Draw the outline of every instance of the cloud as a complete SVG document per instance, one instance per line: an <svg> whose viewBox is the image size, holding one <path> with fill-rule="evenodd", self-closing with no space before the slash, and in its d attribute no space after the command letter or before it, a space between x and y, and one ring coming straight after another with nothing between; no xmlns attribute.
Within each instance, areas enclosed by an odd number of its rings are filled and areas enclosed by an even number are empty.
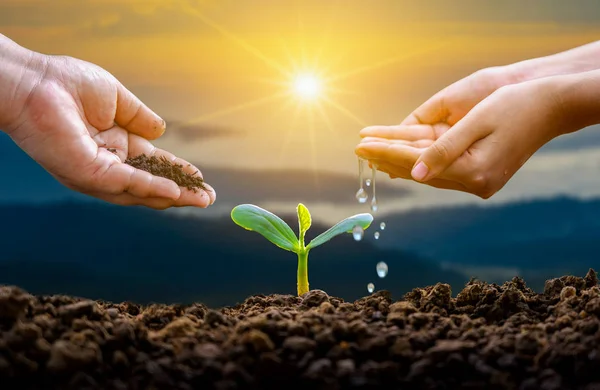
<svg viewBox="0 0 600 390"><path fill-rule="evenodd" d="M425 27L419 31L426 31L432 27L448 25L458 26L462 32L471 28L467 25L485 26L488 32L497 32L498 25L531 24L548 24L552 27L574 24L595 25L600 15L600 3L594 0L579 0L575 7L569 2L554 0L530 0L525 5L519 0L506 0L499 8L496 1L465 0L450 2L443 0L399 5L396 0L382 0L375 5L359 1L344 3L307 0L300 6L291 1L261 0L246 2L203 0L36 0L3 0L0 4L0 27L14 26L42 28L52 26L69 26L81 33L88 33L95 36L128 36L170 34L215 31L200 20L194 12L197 10L238 33L256 32L257 25L266 32L276 33L297 29L296 23L289 23L288 17L295 14L302 18L307 32L322 34L324 23L330 24L332 14L336 31L359 32L356 25L371 26L370 31L387 32L398 32L399 24L412 28ZM110 15L119 15L119 20L109 24L101 23ZM503 33L513 30L504 28Z"/></svg>
<svg viewBox="0 0 600 390"><path fill-rule="evenodd" d="M165 136L175 136L186 142L200 141L217 138L228 137L237 137L246 134L243 131L220 126L200 125L191 125L175 121L167 121L167 131L165 132Z"/></svg>
<svg viewBox="0 0 600 390"><path fill-rule="evenodd" d="M42 30L55 27L70 28L71 33L79 33L78 37L85 36L101 37L106 36L116 37L121 36L154 35L166 33L199 31L204 27L196 18L187 14L173 1L139 1L135 0L115 1L65 1L19 1L0 2L0 27L16 27Z"/></svg>
<svg viewBox="0 0 600 390"><path fill-rule="evenodd" d="M217 189L219 203L235 203L300 202L319 202L334 203L338 205L356 205L355 193L358 189L358 181L356 177L330 172L313 172L309 170L293 170L285 169L265 171L242 169L209 168L203 169L201 164L197 164L203 173L207 182ZM393 197L399 199L408 197L411 193L408 189L389 184L389 182L377 182L377 196L383 198ZM370 188L365 188L370 194ZM383 178L382 173L378 177Z"/></svg>

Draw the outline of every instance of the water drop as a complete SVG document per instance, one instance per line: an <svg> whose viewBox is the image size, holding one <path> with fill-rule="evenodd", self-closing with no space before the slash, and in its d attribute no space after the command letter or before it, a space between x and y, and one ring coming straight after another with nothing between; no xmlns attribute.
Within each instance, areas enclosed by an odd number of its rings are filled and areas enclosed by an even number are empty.
<svg viewBox="0 0 600 390"><path fill-rule="evenodd" d="M366 179L365 182L365 184L368 188L371 184L371 179Z"/></svg>
<svg viewBox="0 0 600 390"><path fill-rule="evenodd" d="M353 237L355 241L361 241L363 237L364 233L364 231L362 227L358 225L355 225L352 231Z"/></svg>
<svg viewBox="0 0 600 390"><path fill-rule="evenodd" d="M372 163L372 193L371 210L375 213L378 209L378 205L376 195L376 177L377 165L374 163Z"/></svg>
<svg viewBox="0 0 600 390"><path fill-rule="evenodd" d="M387 276L388 271L388 267L386 263L384 262L378 262L376 266L377 275L381 278L383 278L386 276Z"/></svg>
<svg viewBox="0 0 600 390"><path fill-rule="evenodd" d="M373 292L375 288L374 284L372 283L368 283L367 288L367 289L369 293L373 293Z"/></svg>
<svg viewBox="0 0 600 390"><path fill-rule="evenodd" d="M379 239L380 235L380 234L377 230L374 234L374 238L377 240Z"/></svg>
<svg viewBox="0 0 600 390"><path fill-rule="evenodd" d="M385 222L381 222L380 224L380 228L381 230L385 230L386 226L386 223Z"/></svg>
<svg viewBox="0 0 600 390"><path fill-rule="evenodd" d="M364 190L363 185L363 164L364 160L358 157L359 189L355 196L359 203L366 203L368 196L367 192Z"/></svg>
<svg viewBox="0 0 600 390"><path fill-rule="evenodd" d="M368 193L362 188L360 188L357 192L355 196L359 203L364 204L368 199Z"/></svg>
<svg viewBox="0 0 600 390"><path fill-rule="evenodd" d="M371 209L374 213L375 212L378 210L378 205L377 200L375 196L373 196L371 203Z"/></svg>

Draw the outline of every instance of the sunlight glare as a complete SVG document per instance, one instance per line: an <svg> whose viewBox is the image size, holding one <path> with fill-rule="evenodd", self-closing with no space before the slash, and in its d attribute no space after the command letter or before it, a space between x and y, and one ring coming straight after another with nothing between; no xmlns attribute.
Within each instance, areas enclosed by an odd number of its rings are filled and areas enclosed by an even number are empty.
<svg viewBox="0 0 600 390"><path fill-rule="evenodd" d="M291 120L286 130L279 157L281 166L286 158L288 147L293 144L296 133L296 124L299 120L308 121L307 131L310 144L312 165L317 187L319 187L318 177L317 144L318 126L325 125L332 133L336 133L336 128L330 118L330 108L363 128L368 125L341 101L336 96L356 93L342 87L342 81L380 68L405 61L416 55L421 55L447 44L447 41L435 40L435 46L419 47L419 50L402 50L399 55L378 61L374 58L370 59L370 63L348 71L334 72L334 66L342 60L339 56L337 60L320 57L329 51L327 45L329 35L322 42L316 54L311 55L306 51L312 46L307 44L304 34L304 25L298 12L299 36L299 50L287 39L278 37L289 64L283 64L262 52L259 48L251 44L240 36L206 16L203 10L187 1L182 1L185 10L247 52L263 62L267 66L279 73L274 79L258 80L277 87L280 91L268 96L264 96L202 115L191 122L201 122L220 116L272 103L280 100L285 104L279 105L277 112L285 114L292 107L294 108ZM329 30L334 29L330 23ZM332 18L337 14L333 11ZM323 120L315 124L318 119Z"/></svg>
<svg viewBox="0 0 600 390"><path fill-rule="evenodd" d="M321 84L319 80L316 76L309 74L304 74L297 76L294 82L294 88L297 95L302 98L307 99L314 99L318 97L321 91Z"/></svg>

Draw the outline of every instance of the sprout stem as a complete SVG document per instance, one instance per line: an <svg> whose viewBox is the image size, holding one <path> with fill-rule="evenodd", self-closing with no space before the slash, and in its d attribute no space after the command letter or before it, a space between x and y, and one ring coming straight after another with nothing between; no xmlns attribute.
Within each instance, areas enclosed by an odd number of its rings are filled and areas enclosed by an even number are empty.
<svg viewBox="0 0 600 390"><path fill-rule="evenodd" d="M307 268L308 254L309 250L303 249L298 252L298 260L297 283L297 287L298 297L308 292L309 290L308 275Z"/></svg>

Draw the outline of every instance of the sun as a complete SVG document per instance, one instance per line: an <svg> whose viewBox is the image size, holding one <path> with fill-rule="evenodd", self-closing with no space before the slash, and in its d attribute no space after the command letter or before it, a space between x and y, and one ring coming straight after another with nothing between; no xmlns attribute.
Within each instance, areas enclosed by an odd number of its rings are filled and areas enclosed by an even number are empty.
<svg viewBox="0 0 600 390"><path fill-rule="evenodd" d="M317 99L320 95L322 90L322 85L321 81L318 77L313 74L300 74L295 77L293 84L293 88L296 95L301 98L307 100L313 100Z"/></svg>

